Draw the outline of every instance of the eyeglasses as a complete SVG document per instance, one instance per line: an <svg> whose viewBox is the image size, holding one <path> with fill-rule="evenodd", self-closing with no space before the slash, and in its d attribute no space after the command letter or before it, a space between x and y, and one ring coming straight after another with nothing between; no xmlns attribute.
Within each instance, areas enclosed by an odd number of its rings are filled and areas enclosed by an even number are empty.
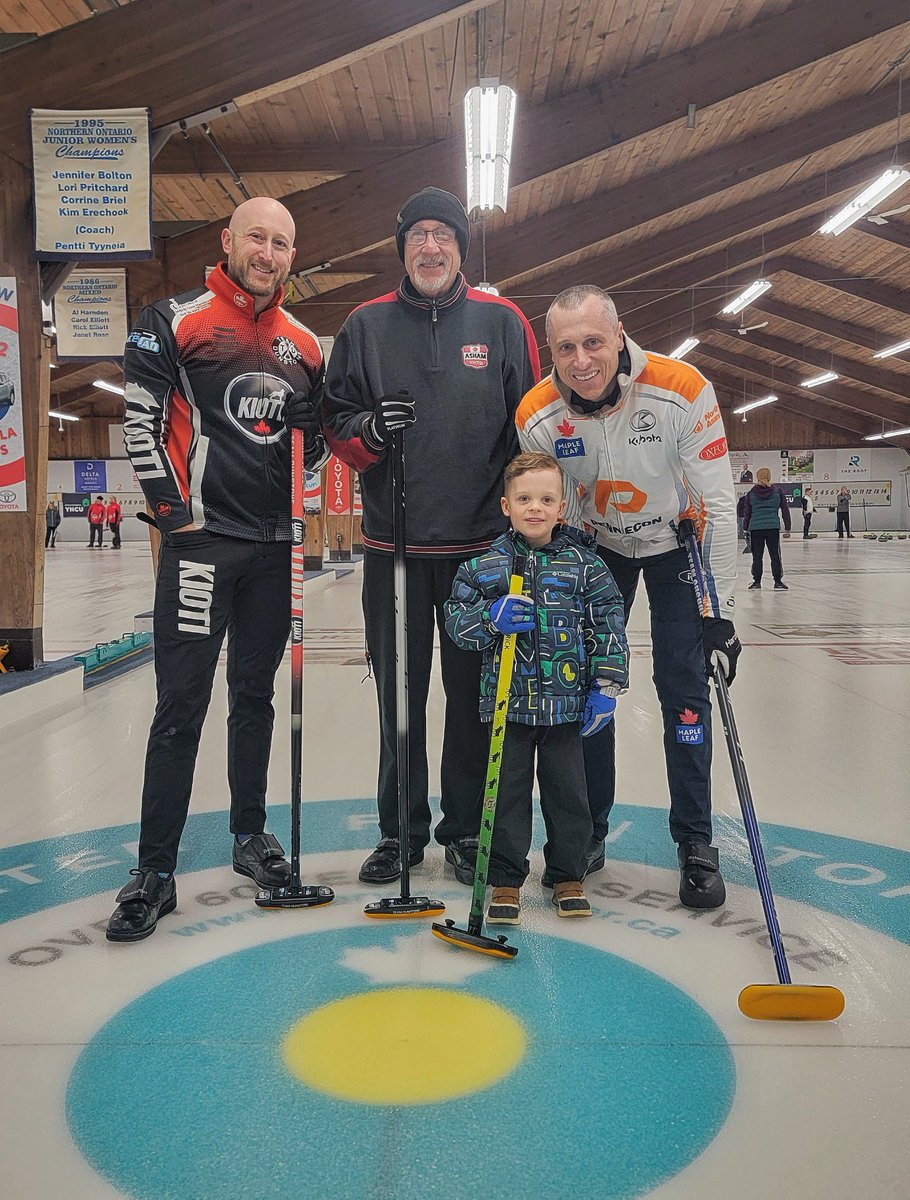
<svg viewBox="0 0 910 1200"><path fill-rule="evenodd" d="M404 239L407 244L415 246L423 246L431 235L438 247L453 245L457 237L454 231L446 227L441 227L432 230L428 230L411 227L404 233Z"/></svg>

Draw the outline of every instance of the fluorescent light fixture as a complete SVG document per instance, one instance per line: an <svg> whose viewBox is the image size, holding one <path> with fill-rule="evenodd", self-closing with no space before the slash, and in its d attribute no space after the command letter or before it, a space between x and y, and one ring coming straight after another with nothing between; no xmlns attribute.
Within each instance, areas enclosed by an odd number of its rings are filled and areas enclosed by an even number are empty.
<svg viewBox="0 0 910 1200"><path fill-rule="evenodd" d="M506 211L516 103L516 93L509 87L488 78L466 92L464 103L467 182L467 209L469 213L476 208L489 213L496 207Z"/></svg>
<svg viewBox="0 0 910 1200"><path fill-rule="evenodd" d="M57 364L53 363L50 363L49 366L50 370L54 370L57 369Z"/></svg>
<svg viewBox="0 0 910 1200"><path fill-rule="evenodd" d="M802 381L799 386L807 388L813 388L840 378L838 374L832 371L828 371L806 380Z"/></svg>
<svg viewBox="0 0 910 1200"><path fill-rule="evenodd" d="M818 233L838 235L875 207L899 188L910 178L910 170L895 167L886 170L852 200L819 228Z"/></svg>
<svg viewBox="0 0 910 1200"><path fill-rule="evenodd" d="M76 421L81 419L77 416L52 410L49 410L48 416L59 420Z"/></svg>
<svg viewBox="0 0 910 1200"><path fill-rule="evenodd" d="M669 355L668 357L672 359L681 359L699 344L699 339L693 336L689 336L682 341Z"/></svg>
<svg viewBox="0 0 910 1200"><path fill-rule="evenodd" d="M735 314L741 311L757 298L771 288L772 284L770 280L758 279L751 284L740 294L722 308L721 313L726 314Z"/></svg>
<svg viewBox="0 0 910 1200"><path fill-rule="evenodd" d="M497 296L500 295L498 288L490 282L481 282L475 285L475 290L483 291L483 292Z"/></svg>
<svg viewBox="0 0 910 1200"><path fill-rule="evenodd" d="M910 427L907 427L873 435L866 436L863 440L872 441L885 440L894 437L905 436L910 435Z"/></svg>
<svg viewBox="0 0 910 1200"><path fill-rule="evenodd" d="M104 380L95 380L92 384L93 387L123 396L125 392L124 388Z"/></svg>
<svg viewBox="0 0 910 1200"><path fill-rule="evenodd" d="M752 409L766 405L778 401L778 396L774 394L769 394L768 396L751 402L732 410L734 414L744 413Z"/></svg>
<svg viewBox="0 0 910 1200"><path fill-rule="evenodd" d="M910 350L910 338L901 341L873 354L873 358L883 358L891 356Z"/></svg>

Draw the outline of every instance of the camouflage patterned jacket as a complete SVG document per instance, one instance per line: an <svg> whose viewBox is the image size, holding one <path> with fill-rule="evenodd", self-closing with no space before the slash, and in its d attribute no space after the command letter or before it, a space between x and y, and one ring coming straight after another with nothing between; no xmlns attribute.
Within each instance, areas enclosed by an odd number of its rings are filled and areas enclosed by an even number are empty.
<svg viewBox="0 0 910 1200"><path fill-rule="evenodd" d="M622 599L611 574L593 549L594 539L589 534L559 525L550 544L535 551L513 530L497 539L488 551L465 562L459 569L446 607L446 632L460 648L484 651L479 713L483 721L492 721L502 636L490 622L490 610L496 599L508 591L512 565L517 555L527 556L524 592L536 605L536 626L532 633L517 635L515 664L511 683L508 720L531 725L551 725L580 721L588 691L595 680L616 694L627 689L628 655Z"/></svg>

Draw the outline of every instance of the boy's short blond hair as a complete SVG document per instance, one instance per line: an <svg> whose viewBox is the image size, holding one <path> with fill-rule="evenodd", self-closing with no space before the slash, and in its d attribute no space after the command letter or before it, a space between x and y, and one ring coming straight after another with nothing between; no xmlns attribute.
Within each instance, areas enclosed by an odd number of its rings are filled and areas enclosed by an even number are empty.
<svg viewBox="0 0 910 1200"><path fill-rule="evenodd" d="M552 456L543 452L524 452L509 462L505 468L504 477L504 490L508 490L510 483L515 479L528 472L540 470L554 470L558 472L562 484L562 470L557 460Z"/></svg>

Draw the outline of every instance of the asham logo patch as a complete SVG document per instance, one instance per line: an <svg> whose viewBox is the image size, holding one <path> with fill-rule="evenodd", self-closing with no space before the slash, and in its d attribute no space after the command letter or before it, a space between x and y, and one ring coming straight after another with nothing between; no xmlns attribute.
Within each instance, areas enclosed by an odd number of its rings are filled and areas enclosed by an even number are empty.
<svg viewBox="0 0 910 1200"><path fill-rule="evenodd" d="M290 391L289 384L275 376L255 372L236 377L228 386L225 392L224 405L225 411L232 422L244 436L255 442L277 442L285 436L284 412L286 398Z"/></svg>
<svg viewBox="0 0 910 1200"><path fill-rule="evenodd" d="M727 452L727 442L724 436L706 445L699 453L698 458L704 461L710 461L724 456Z"/></svg>
<svg viewBox="0 0 910 1200"><path fill-rule="evenodd" d="M462 356L464 365L476 369L486 369L488 366L488 347L484 344L470 344L462 346Z"/></svg>

